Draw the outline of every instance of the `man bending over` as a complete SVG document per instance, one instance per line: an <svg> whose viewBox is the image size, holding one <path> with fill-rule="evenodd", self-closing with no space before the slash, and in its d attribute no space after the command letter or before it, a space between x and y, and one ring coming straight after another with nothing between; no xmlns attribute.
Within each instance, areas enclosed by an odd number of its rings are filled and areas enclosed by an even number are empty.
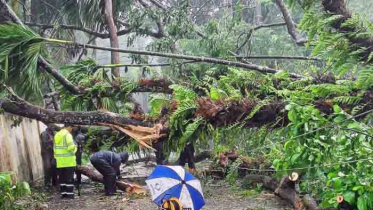
<svg viewBox="0 0 373 210"><path fill-rule="evenodd" d="M114 195L116 192L116 177L120 178L120 167L121 163L125 164L128 160L129 156L127 152L123 152L118 154L110 151L100 151L96 153L90 159L93 166L102 174L104 179L105 193L106 196Z"/></svg>

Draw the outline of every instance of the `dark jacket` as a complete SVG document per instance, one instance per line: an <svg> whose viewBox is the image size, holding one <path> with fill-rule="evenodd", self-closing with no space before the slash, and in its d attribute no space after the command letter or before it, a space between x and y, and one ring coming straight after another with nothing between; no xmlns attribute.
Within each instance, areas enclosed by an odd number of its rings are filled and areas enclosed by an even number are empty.
<svg viewBox="0 0 373 210"><path fill-rule="evenodd" d="M53 133L46 130L47 131L42 132L41 135L41 153L43 157L52 158L53 158Z"/></svg>
<svg viewBox="0 0 373 210"><path fill-rule="evenodd" d="M109 151L100 151L96 153L91 157L91 162L97 161L98 160L102 160L109 164L109 165L113 167L116 172L116 175L119 176L120 174L120 166L122 162L122 159L120 155L116 153Z"/></svg>
<svg viewBox="0 0 373 210"><path fill-rule="evenodd" d="M87 136L81 133L79 133L75 136L74 137L74 141L78 144L84 144L87 140L88 139Z"/></svg>

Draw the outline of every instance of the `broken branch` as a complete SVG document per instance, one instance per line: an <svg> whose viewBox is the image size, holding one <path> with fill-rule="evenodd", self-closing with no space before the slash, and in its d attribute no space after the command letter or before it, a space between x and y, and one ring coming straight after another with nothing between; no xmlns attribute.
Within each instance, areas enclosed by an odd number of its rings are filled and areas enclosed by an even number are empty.
<svg viewBox="0 0 373 210"><path fill-rule="evenodd" d="M235 61L225 60L208 57L203 57L187 55L179 54L165 53L148 51L138 50L121 49L117 48L103 47L98 46L89 44L84 44L70 41L66 41L51 39L44 39L45 42L54 43L74 45L78 47L85 48L89 48L99 50L115 52L128 53L142 55L146 55L164 57L177 59L181 59L199 62L203 62L207 63L223 65L232 66L249 70L255 70L259 72L267 74L268 73L274 74L279 72L279 70L263 66L252 64L239 62ZM303 75L293 74L293 73L289 75L293 78L303 78Z"/></svg>
<svg viewBox="0 0 373 210"><path fill-rule="evenodd" d="M304 46L307 41L307 39L301 35L296 27L296 25L290 15L290 13L289 11L282 0L275 0L275 2L281 11L285 21L288 31L288 32L292 37L296 43L296 44L300 46Z"/></svg>

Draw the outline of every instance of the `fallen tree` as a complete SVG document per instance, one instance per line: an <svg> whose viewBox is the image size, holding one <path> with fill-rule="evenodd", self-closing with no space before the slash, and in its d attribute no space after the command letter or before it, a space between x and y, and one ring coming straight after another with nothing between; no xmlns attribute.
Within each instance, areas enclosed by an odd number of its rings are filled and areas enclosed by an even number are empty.
<svg viewBox="0 0 373 210"><path fill-rule="evenodd" d="M285 72L280 72L274 69L251 64L217 58L208 58L168 53L105 48L60 40L54 40L31 35L25 39L30 41L34 50L37 43L54 43L52 45L82 48L90 47L96 49L143 55L159 56L190 61L239 67L217 75L207 75L203 79L188 73L183 78L195 76L187 82L194 82L190 87L181 81L176 89L170 88L171 82L164 80L143 80L137 81L137 86L125 80L112 81L104 83L94 78L88 81L83 73L81 79L65 77L54 67L41 57L41 53L26 60L23 53L18 52L29 52L28 42L20 42L12 53L3 53L2 61L11 71L12 78L22 79L35 78L24 76L31 71L23 67L33 66L36 72L45 72L44 76L52 77L61 85L65 95L83 100L89 98L93 108L88 110L102 110L102 98L110 99L115 98L111 103L116 104L129 100L128 95L135 91L142 92L146 91L173 94L157 105L156 115L165 108L169 111L157 119L151 119L139 112L129 114L116 110L117 113L106 111L52 111L35 106L18 97L14 92L8 89L8 96L0 98L0 108L4 111L42 121L46 123L64 123L82 125L102 125L114 128L136 139L140 145L147 147L160 136L173 136L167 143L172 146L171 150L182 147L188 140L198 139L200 133L206 132L210 135L218 127L260 127L267 124L271 129L277 126L287 126L289 121L298 123L293 130L309 136L310 141L306 142L296 134L289 135L295 144L301 142L298 148L305 146L307 151L320 151L325 149L313 144L313 139L320 138L304 132L309 130L309 125L296 122L298 117L303 119L314 120L308 116L317 117L314 123L318 126L310 131L318 131L333 126L330 119L338 114L340 118L361 113L372 108L373 95L371 90L357 85L351 81L334 81L320 80L320 83L308 82L308 78L297 80L292 78L304 78ZM291 182L285 178L280 181L262 177L258 179L268 184L268 189L274 189L275 193L285 198L297 208L307 205L294 190ZM288 29L294 39L302 39L285 7L282 11L287 23ZM238 158L236 154L225 154L220 161L220 166L227 167L229 161L233 161ZM0 7L0 14L6 14L8 21L23 24L12 16L9 7ZM9 33L4 33L0 42L4 46L9 43L21 33L9 38ZM247 74L241 72L256 72L254 71L242 71L242 67L250 70L255 69L263 73L276 73L267 75ZM240 167L249 169L253 163L243 159ZM295 154L312 167L315 163L303 158L306 155ZM4 79L4 84L13 85L12 80ZM165 129L159 130L155 125L160 122ZM89 76L93 76L96 66L91 71L88 67ZM327 151L331 153L319 153L314 155L332 154L339 151ZM94 174L87 172L96 180L101 180ZM193 85L198 86L202 93L197 92ZM282 153L287 158L291 157L291 153ZM337 10L342 7L331 7L330 11ZM25 34L29 34L30 30L24 29ZM104 68L96 72L105 73ZM117 94L122 94L126 97L117 97ZM344 136L356 135L351 132ZM348 39L354 41L350 36L346 35ZM129 85L128 89L120 87ZM365 54L360 54L364 60ZM0 4L7 4L2 0ZM36 61L30 65L29 61ZM31 79L26 81L36 82ZM205 157L210 156L205 152Z"/></svg>
<svg viewBox="0 0 373 210"><path fill-rule="evenodd" d="M97 111L91 112L65 111L57 111L49 110L39 107L33 105L22 99L16 95L12 89L6 87L10 95L9 99L7 98L0 98L0 108L7 112L20 116L38 120L47 124L52 123L84 125L100 125L100 123L106 123L123 126L128 125L143 126L148 127L151 125L147 123L124 117L119 114L108 112Z"/></svg>

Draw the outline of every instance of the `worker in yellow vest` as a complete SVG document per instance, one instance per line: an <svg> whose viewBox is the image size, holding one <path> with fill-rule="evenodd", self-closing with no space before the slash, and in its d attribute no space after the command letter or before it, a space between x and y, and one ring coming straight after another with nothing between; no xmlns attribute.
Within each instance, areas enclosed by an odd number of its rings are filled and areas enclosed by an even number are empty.
<svg viewBox="0 0 373 210"><path fill-rule="evenodd" d="M56 160L56 167L58 171L60 187L60 191L62 198L74 198L74 173L76 166L76 155L77 147L75 143L71 134L75 128L68 125L54 135L54 156Z"/></svg>

